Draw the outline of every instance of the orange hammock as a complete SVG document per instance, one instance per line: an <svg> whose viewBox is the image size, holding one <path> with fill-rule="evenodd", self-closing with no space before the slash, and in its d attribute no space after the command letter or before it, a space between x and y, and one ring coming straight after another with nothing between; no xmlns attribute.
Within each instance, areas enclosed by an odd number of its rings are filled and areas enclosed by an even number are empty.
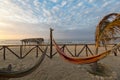
<svg viewBox="0 0 120 80"><path fill-rule="evenodd" d="M89 57L80 58L72 57L67 56L60 48L56 43L54 39L53 42L53 43L57 51L60 55L61 56L66 60L72 63L79 64L87 64L95 62L107 56L111 51L112 50L109 50L100 54Z"/></svg>

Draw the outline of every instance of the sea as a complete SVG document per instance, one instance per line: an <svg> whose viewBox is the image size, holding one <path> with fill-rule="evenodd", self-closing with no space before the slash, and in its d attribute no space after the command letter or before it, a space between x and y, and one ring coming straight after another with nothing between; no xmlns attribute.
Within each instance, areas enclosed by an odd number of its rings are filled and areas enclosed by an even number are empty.
<svg viewBox="0 0 120 80"><path fill-rule="evenodd" d="M96 42L92 40L84 40L74 39L76 40L68 39L56 39L55 41L60 44L94 44ZM0 40L0 45L21 45L22 44L20 40ZM45 38L44 43L46 43L46 44L50 42L50 40L46 39Z"/></svg>

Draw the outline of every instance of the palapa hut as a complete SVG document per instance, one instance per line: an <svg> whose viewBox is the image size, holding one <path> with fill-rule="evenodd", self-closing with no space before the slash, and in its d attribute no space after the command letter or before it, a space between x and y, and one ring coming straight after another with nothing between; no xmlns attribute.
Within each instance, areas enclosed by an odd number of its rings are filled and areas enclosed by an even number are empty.
<svg viewBox="0 0 120 80"><path fill-rule="evenodd" d="M24 45L29 44L33 43L31 44L37 44L38 45L43 43L44 41L44 39L42 38L26 38L28 39L23 39L21 40L22 44L26 44Z"/></svg>

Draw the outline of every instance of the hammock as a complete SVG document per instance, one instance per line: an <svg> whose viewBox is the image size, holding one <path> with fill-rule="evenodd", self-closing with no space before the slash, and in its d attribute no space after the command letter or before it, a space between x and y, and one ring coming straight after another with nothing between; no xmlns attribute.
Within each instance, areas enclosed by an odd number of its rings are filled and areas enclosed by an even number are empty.
<svg viewBox="0 0 120 80"><path fill-rule="evenodd" d="M44 49L43 53L36 64L32 67L24 70L18 71L9 71L11 72L5 71L0 71L0 77L5 78L16 78L25 76L31 73L35 70L37 69L44 59L48 48L48 45L45 50Z"/></svg>
<svg viewBox="0 0 120 80"><path fill-rule="evenodd" d="M72 63L77 64L87 64L95 62L107 56L111 51L112 50L109 50L100 54L89 57L80 58L74 57L70 57L65 54L56 43L54 39L53 42L53 43L56 49L60 56L61 56L66 60Z"/></svg>

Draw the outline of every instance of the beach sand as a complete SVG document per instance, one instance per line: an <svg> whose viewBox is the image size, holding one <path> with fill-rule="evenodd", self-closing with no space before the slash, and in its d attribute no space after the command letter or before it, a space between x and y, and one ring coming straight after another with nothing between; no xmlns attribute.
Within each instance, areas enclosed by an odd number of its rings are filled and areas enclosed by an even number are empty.
<svg viewBox="0 0 120 80"><path fill-rule="evenodd" d="M8 80L95 80L94 77L90 77L92 76L88 73L87 68L89 68L90 64L84 64L80 65L79 63L79 65L70 63L66 61L62 58L58 55L60 54L56 54L52 59L50 59L46 56L44 60L40 66L35 71L28 75L24 77L18 78L11 78ZM31 67L35 64L36 61L37 63L38 58L35 57L35 53L34 52L36 51L32 51L28 56L23 59L19 59L14 56L14 55L7 51L6 54L6 59L4 62L3 57L2 50L0 53L0 66L1 64L0 68L2 68L6 67L10 64L12 64L13 71L14 70L21 70L26 68ZM111 54L109 55L105 58L99 61L99 63L102 63L106 65L113 71L117 74L118 80L120 79L120 61L119 63L120 59L120 55L118 52L118 56L114 56L114 54ZM70 46L68 47L73 53L74 51L74 46ZM93 46L89 46L90 48L93 52L95 51L95 47ZM77 52L81 51L79 50L84 46L81 46L77 47ZM105 51L105 49L101 48L99 51L99 53ZM81 56L84 56L85 55L85 51L83 51L83 52ZM15 50L16 54L18 52L19 54L19 49L18 51L15 47L16 52ZM49 52L50 51L46 52L49 53ZM40 57L40 52L39 55ZM2 78L1 80L3 80Z"/></svg>

